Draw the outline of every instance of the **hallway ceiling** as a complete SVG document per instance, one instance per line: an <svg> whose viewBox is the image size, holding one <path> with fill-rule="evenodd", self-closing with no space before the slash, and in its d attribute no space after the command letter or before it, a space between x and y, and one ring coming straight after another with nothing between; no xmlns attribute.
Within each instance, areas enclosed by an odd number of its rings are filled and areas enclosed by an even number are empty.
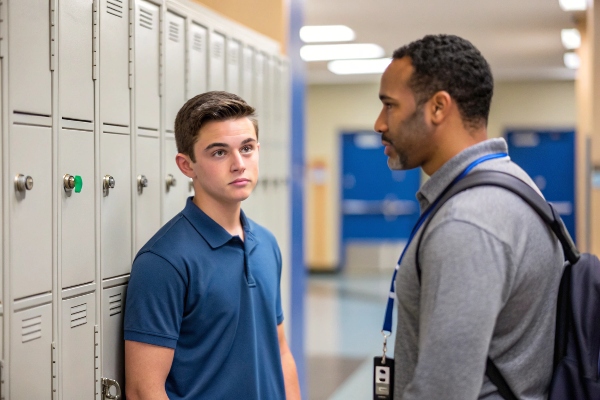
<svg viewBox="0 0 600 400"><path fill-rule="evenodd" d="M469 40L479 49L490 64L496 80L539 80L574 79L575 71L567 69L563 62L564 49L560 35L561 29L575 27L575 14L561 10L558 0L400 0L306 0L305 25L347 25L356 32L354 43L377 43L385 49L386 57L390 57L395 49L427 34L445 33L458 35ZM332 83L379 82L379 75L335 75L327 70L327 62L308 62L306 66L308 83Z"/></svg>

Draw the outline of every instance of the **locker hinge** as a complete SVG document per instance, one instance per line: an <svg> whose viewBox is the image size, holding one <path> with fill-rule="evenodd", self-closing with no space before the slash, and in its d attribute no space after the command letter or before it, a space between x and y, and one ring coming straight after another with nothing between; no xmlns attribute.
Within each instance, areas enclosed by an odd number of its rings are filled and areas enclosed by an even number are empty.
<svg viewBox="0 0 600 400"><path fill-rule="evenodd" d="M52 399L55 400L57 399L58 385L58 375L57 354L56 345L53 341L51 344L51 362L52 368L51 366L52 380Z"/></svg>
<svg viewBox="0 0 600 400"><path fill-rule="evenodd" d="M93 0L93 25L92 36L93 34L92 43L92 79L95 80L97 79L98 57L98 36L99 31L98 16L98 0Z"/></svg>
<svg viewBox="0 0 600 400"><path fill-rule="evenodd" d="M0 360L0 398L1 400L5 400L4 387L5 389L5 364L4 360Z"/></svg>
<svg viewBox="0 0 600 400"><path fill-rule="evenodd" d="M55 58L56 50L56 21L55 2L51 0L50 21L50 70L53 71L55 70L55 64L56 56Z"/></svg>
<svg viewBox="0 0 600 400"><path fill-rule="evenodd" d="M130 2L129 15L129 89L133 89L133 55L134 25L134 15L133 2Z"/></svg>
<svg viewBox="0 0 600 400"><path fill-rule="evenodd" d="M99 338L100 340L99 326L94 324L94 361L95 393L95 399L101 399L102 389L101 384L100 369Z"/></svg>
<svg viewBox="0 0 600 400"><path fill-rule="evenodd" d="M0 1L0 58L3 58L5 55L5 42L4 38L6 37L4 30L6 26L4 22L6 13L5 11L5 7L6 1Z"/></svg>
<svg viewBox="0 0 600 400"><path fill-rule="evenodd" d="M164 31L163 27L164 19L163 9L159 13L159 97L163 97L163 55L164 43L163 36Z"/></svg>

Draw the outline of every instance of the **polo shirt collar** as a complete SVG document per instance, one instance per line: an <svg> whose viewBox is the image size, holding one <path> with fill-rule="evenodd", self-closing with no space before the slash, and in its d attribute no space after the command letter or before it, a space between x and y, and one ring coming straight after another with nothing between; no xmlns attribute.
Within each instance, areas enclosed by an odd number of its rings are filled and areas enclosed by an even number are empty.
<svg viewBox="0 0 600 400"><path fill-rule="evenodd" d="M429 206L443 192L446 187L468 167L470 163L483 156L488 154L499 153L508 153L508 147L506 141L502 138L489 139L467 148L448 161L430 177L428 181L424 183L420 190L418 191L416 196L420 204L421 212L424 212Z"/></svg>
<svg viewBox="0 0 600 400"><path fill-rule="evenodd" d="M221 226L211 218L193 202L193 196L189 196L186 202L186 205L182 213L185 218L190 222L195 229L206 241L213 249L221 247L230 241L234 237ZM251 222L246 217L242 210L240 218L244 230L247 244L246 247L251 246L252 248L256 245L257 241L253 233Z"/></svg>

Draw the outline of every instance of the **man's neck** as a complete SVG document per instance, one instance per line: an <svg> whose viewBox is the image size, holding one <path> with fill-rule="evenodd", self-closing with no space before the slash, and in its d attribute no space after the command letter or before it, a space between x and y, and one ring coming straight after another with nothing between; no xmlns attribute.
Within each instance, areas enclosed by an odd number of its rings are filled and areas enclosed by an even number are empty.
<svg viewBox="0 0 600 400"><path fill-rule="evenodd" d="M194 196L193 202L208 216L216 222L233 236L238 236L244 241L244 232L240 217L241 209L241 202L233 203L223 203L211 198L203 198L199 196Z"/></svg>

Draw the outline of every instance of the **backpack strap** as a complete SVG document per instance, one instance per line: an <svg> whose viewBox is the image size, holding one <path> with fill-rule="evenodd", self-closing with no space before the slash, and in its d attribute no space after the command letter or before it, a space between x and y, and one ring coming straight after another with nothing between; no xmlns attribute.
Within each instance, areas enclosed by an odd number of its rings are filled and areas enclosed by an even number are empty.
<svg viewBox="0 0 600 400"><path fill-rule="evenodd" d="M455 184L445 189L441 196L433 208L428 219L424 224L418 240L415 254L416 262L416 267L419 283L421 283L421 269L419 263L419 251L424 233L437 211L454 195L470 188L481 186L495 186L504 188L516 194L531 206L556 235L562 246L565 257L572 265L579 261L580 255L561 218L551 205L530 186L513 175L497 171L483 171L474 171ZM493 361L488 356L486 364L486 374L492 383L497 387L500 394L505 400L517 400L517 398Z"/></svg>

